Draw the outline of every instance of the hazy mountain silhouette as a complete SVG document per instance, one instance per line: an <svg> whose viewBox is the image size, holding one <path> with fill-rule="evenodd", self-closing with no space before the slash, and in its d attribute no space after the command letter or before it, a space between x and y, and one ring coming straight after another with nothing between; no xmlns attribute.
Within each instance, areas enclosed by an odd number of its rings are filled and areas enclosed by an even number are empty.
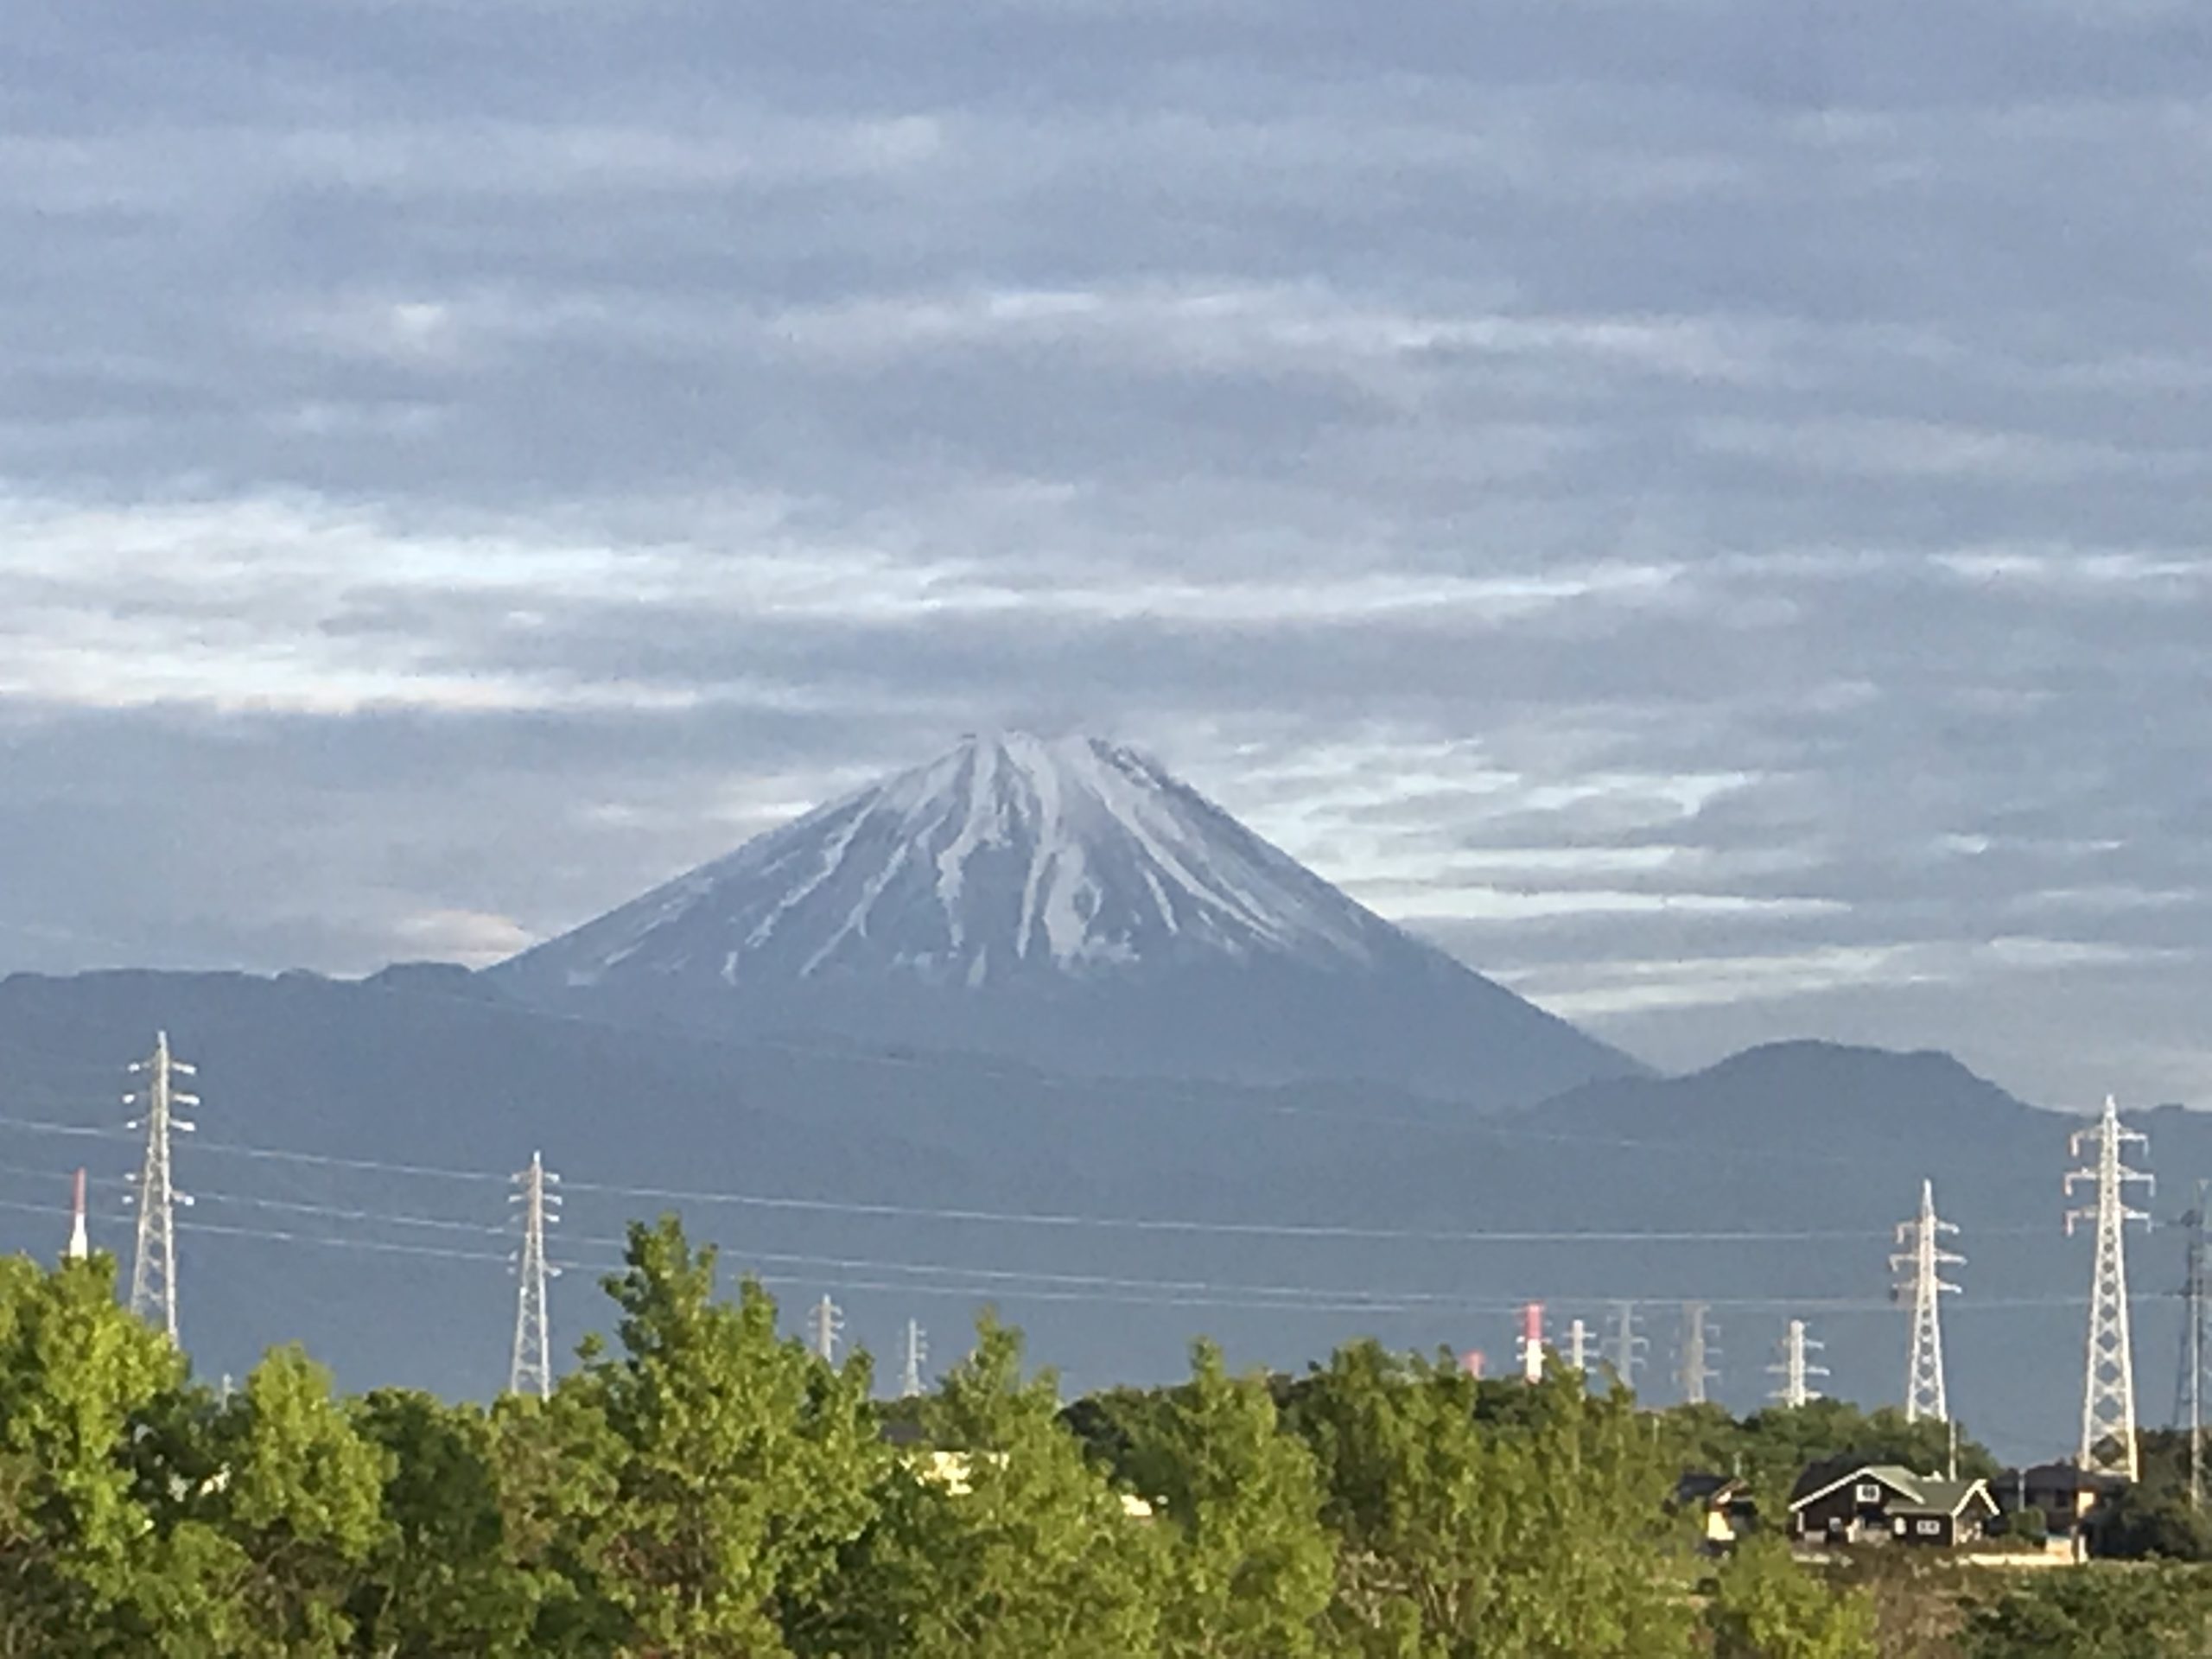
<svg viewBox="0 0 2212 1659"><path fill-rule="evenodd" d="M1783 1320L1803 1316L1827 1344L1834 1394L1894 1399L1903 1381L1904 1315L1885 1303L1891 1235L1928 1176L1968 1259L1946 1312L1954 1406L1974 1431L2027 1452L2064 1450L2078 1412L2087 1247L2059 1229L2069 1118L2025 1106L1947 1058L1795 1043L1751 1051L1693 1077L1594 1082L1525 1111L1473 1116L1371 1084L1277 1086L1063 1077L1014 1062L655 1031L549 1014L511 1001L486 976L418 967L364 982L140 973L0 981L0 1244L53 1256L66 1234L67 1172L82 1161L95 1172L95 1243L128 1251L123 1179L137 1163L119 1069L163 1027L200 1069L200 1133L178 1145L179 1183L199 1196L181 1232L184 1336L205 1372L242 1371L267 1343L302 1338L353 1387L394 1380L481 1396L503 1382L512 1310L504 1177L539 1148L567 1179L555 1320L563 1350L602 1313L593 1281L626 1219L672 1208L793 1306L828 1291L846 1306L855 1338L887 1353L910 1315L929 1325L940 1358L955 1356L975 1307L996 1301L1076 1388L1174 1374L1192 1333L1217 1334L1238 1362L1295 1365L1360 1332L1402 1346L1510 1351L1516 1302L1544 1299L1556 1334L1577 1314L1600 1326L1615 1299L1638 1299L1654 1344L1646 1392L1667 1399L1677 1306L1693 1296L1716 1304L1724 1402L1755 1405ZM2179 1236L2171 1230L2136 1240L2139 1381L2145 1421L2162 1420L2171 1399ZM2212 1147L2202 1119L2167 1110L2137 1116L2175 1211Z"/></svg>

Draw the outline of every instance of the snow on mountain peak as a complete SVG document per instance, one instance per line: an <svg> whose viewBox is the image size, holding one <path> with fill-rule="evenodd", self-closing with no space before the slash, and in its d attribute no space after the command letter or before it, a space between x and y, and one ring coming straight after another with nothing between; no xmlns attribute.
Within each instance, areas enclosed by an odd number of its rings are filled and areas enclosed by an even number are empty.
<svg viewBox="0 0 2212 1659"><path fill-rule="evenodd" d="M977 985L1008 977L1125 974L1198 958L1284 957L1321 969L1353 969L1408 940L1135 750L1095 738L1011 733L967 737L946 754L823 806L517 962L516 968L576 987L645 971L695 977L711 973L732 986L888 970L938 983Z"/></svg>

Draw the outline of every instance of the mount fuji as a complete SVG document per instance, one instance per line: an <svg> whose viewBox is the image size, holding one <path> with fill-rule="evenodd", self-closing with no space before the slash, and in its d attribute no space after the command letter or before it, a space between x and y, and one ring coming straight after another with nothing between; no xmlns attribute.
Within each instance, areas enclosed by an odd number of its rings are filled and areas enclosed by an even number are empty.
<svg viewBox="0 0 2212 1659"><path fill-rule="evenodd" d="M977 1052L1062 1072L1280 1084L1320 1080L1370 1082L1489 1109L1529 1103L1592 1080L1640 1074L1639 1064L1536 1007L1366 909L1134 749L1092 738L1014 734L967 738L945 755L827 804L602 917L490 970L493 981L521 1002L619 1024L672 1024L727 1037L802 1037L859 1046Z"/></svg>

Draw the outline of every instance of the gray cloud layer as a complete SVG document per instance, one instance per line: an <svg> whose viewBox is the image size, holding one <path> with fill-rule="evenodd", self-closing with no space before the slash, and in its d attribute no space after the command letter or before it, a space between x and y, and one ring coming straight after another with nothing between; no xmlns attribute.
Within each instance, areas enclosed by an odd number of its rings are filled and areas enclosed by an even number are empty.
<svg viewBox="0 0 2212 1659"><path fill-rule="evenodd" d="M493 955L599 909L838 786L984 724L1086 725L1144 741L1294 852L1551 1005L1669 1063L1801 1031L1944 1046L2039 1098L2208 1095L2212 760L2206 740L2212 24L2184 4L1871 4L1851 16L1715 0L1408 7L1012 0L986 6L360 4L26 8L0 28L0 968L145 960L360 968L398 954Z"/></svg>

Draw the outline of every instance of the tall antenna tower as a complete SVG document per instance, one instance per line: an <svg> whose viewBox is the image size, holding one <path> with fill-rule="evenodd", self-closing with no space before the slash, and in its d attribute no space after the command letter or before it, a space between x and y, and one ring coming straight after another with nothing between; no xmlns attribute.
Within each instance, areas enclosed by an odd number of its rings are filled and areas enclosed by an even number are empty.
<svg viewBox="0 0 2212 1659"><path fill-rule="evenodd" d="M546 1248L547 1226L556 1220L561 1198L548 1189L558 1184L560 1176L544 1170L541 1153L534 1152L529 1166L512 1178L518 1190L509 1201L522 1206L523 1243L516 1260L518 1282L517 1311L509 1382L509 1392L550 1398L553 1378L548 1281L560 1271L549 1263Z"/></svg>
<svg viewBox="0 0 2212 1659"><path fill-rule="evenodd" d="M910 1398L918 1397L925 1390L924 1370L927 1357L926 1335L918 1321L910 1319L906 1327L905 1357L900 1391L902 1397Z"/></svg>
<svg viewBox="0 0 2212 1659"><path fill-rule="evenodd" d="M1958 1232L1958 1227L1937 1217L1932 1194L1932 1181L1924 1180L1918 1217L1897 1227L1898 1250L1891 1256L1891 1266L1900 1276L1892 1294L1895 1300L1910 1300L1912 1322L1908 1362L1905 1412L1907 1421L1948 1420L1940 1317L1940 1295L1957 1293L1958 1287L1941 1277L1943 1268L1963 1264L1964 1257L1942 1249L1941 1237Z"/></svg>
<svg viewBox="0 0 2212 1659"><path fill-rule="evenodd" d="M1810 1379L1829 1376L1828 1368L1808 1362L1808 1354L1821 1351L1824 1344L1808 1337L1804 1321L1798 1319L1789 1320L1780 1348L1781 1360L1767 1368L1770 1373L1783 1378L1782 1385L1769 1396L1790 1409L1798 1409L1823 1396L1809 1386Z"/></svg>
<svg viewBox="0 0 2212 1659"><path fill-rule="evenodd" d="M2078 1464L2085 1471L2137 1479L2139 1475L2124 1241L2126 1223L2149 1220L2147 1214L2127 1207L2124 1191L2130 1181L2152 1185L2152 1177L2124 1166L2121 1150L2126 1143L2146 1144L2146 1136L2120 1126L2115 1101L2108 1096L2097 1128L2075 1132L2071 1138L2072 1155L2082 1157L2084 1143L2093 1143L2094 1164L2067 1173L2065 1187L2069 1197L2078 1181L2094 1181L2097 1198L2094 1208L2069 1210L2066 1220L2069 1235L2081 1220L2094 1223L2095 1256L2086 1357L2082 1429Z"/></svg>
<svg viewBox="0 0 2212 1659"><path fill-rule="evenodd" d="M1710 1319L1710 1306L1700 1301L1682 1304L1679 1380L1684 1403L1696 1405L1708 1402L1708 1385L1719 1378L1712 1362L1718 1355L1711 1339L1719 1334L1719 1326Z"/></svg>
<svg viewBox="0 0 2212 1659"><path fill-rule="evenodd" d="M1621 1385L1633 1391L1649 1347L1649 1339L1640 1333L1641 1320L1634 1301L1624 1300L1613 1303L1611 1312L1611 1328L1605 1344L1606 1360Z"/></svg>
<svg viewBox="0 0 2212 1659"><path fill-rule="evenodd" d="M195 1076L195 1068L174 1058L166 1031L157 1033L156 1051L149 1059L133 1064L130 1071L146 1078L145 1087L124 1096L125 1103L142 1106L144 1113L126 1126L146 1131L146 1151L133 1201L137 1208L137 1226L130 1305L133 1313L161 1327L174 1344L179 1335L175 1224L175 1208L191 1205L190 1197L175 1192L172 1178L171 1134L193 1132L195 1125L175 1116L176 1108L199 1105L199 1096L177 1090L176 1077Z"/></svg>
<svg viewBox="0 0 2212 1659"><path fill-rule="evenodd" d="M74 1173L72 1227L64 1260L73 1262L86 1261L90 1254L87 1223L86 1186L87 1173L80 1166Z"/></svg>
<svg viewBox="0 0 2212 1659"><path fill-rule="evenodd" d="M825 1363L835 1364L838 1348L842 1342L844 1325L843 1313L826 1294L811 1311L809 1317L809 1345Z"/></svg>
<svg viewBox="0 0 2212 1659"><path fill-rule="evenodd" d="M2189 1230L2184 1285L2185 1319L2179 1354L2175 1419L2187 1432L2190 1502L2193 1508L2202 1509L2205 1486L2203 1449L2204 1369L2207 1357L2212 1355L2212 1341L2208 1341L2207 1316L2212 1310L2212 1285L2208 1284L2208 1214L2212 1214L2212 1183L2198 1180L2196 1205L2181 1220Z"/></svg>

